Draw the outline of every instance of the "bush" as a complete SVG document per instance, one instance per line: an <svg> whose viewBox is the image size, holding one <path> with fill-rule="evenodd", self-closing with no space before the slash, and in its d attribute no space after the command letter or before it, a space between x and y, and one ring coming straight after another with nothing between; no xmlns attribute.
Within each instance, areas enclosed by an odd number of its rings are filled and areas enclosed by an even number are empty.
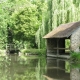
<svg viewBox="0 0 80 80"><path fill-rule="evenodd" d="M80 52L71 52L71 60L75 62L79 62L80 60Z"/></svg>

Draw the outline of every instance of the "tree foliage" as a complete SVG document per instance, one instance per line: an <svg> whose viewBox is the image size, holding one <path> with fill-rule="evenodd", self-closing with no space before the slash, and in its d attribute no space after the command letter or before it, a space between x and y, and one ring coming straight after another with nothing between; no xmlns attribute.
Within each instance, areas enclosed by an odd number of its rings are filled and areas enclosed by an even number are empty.
<svg viewBox="0 0 80 80"><path fill-rule="evenodd" d="M7 30L6 32L8 24L9 26L13 31L14 37L14 42L21 43L21 45L31 44L29 45L32 47L36 46L35 45L35 34L38 28L41 24L42 20L42 14L43 8L44 10L42 3L43 5L44 0L4 0L6 1L2 1L0 7L0 15L1 13L0 18L1 16L0 20L1 18L0 23L1 27L0 31L1 29L1 34L0 34L1 36L2 42L3 40L2 38L6 38L4 39L5 42L7 42L7 41L5 41L6 40L7 34ZM3 36L4 34L5 36L5 37Z"/></svg>
<svg viewBox="0 0 80 80"><path fill-rule="evenodd" d="M12 24L13 27L15 38L16 39L20 41L21 40L25 40L23 41L28 40L29 41L31 37L33 37L36 30L37 30L38 26L38 21L36 15L36 9L34 7L36 6L32 5L34 6L31 5L29 6L28 6L18 11L16 11L13 13L12 18L14 22L13 26Z"/></svg>
<svg viewBox="0 0 80 80"><path fill-rule="evenodd" d="M80 14L79 15L80 11L80 1L78 0L68 0L70 1L66 0L47 0L47 7L48 5L47 11L46 9L44 16L43 14L44 17L42 21L43 21L42 24L36 33L37 34L36 37L36 41L38 42L36 42L38 46L38 48L44 48L45 44L43 45L41 44L45 43L45 41L42 37L52 30L53 29L57 27L61 24L62 24L75 21L79 21L80 19L79 20Z"/></svg>
<svg viewBox="0 0 80 80"><path fill-rule="evenodd" d="M41 23L41 14L39 12L41 11L38 11L38 7L35 2L35 4L30 3L32 2L27 1L27 2L23 4L25 5L21 7L21 6L17 9L15 10L11 17L12 23L12 27L14 31L14 39L20 41L25 42L26 41L32 44L32 47L35 47L35 34L38 28Z"/></svg>

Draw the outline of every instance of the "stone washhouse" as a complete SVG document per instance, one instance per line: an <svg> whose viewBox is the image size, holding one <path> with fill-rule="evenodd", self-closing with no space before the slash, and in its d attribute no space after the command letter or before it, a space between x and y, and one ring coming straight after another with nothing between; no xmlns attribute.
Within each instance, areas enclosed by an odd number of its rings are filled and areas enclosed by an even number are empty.
<svg viewBox="0 0 80 80"><path fill-rule="evenodd" d="M65 58L70 57L70 53L67 51L71 51L78 52L80 51L80 21L76 21L78 22L72 22L64 24L61 24L61 25L54 29L42 38L45 38L47 41L47 56L56 57L67 57ZM65 45L66 40L69 40L70 42L69 46L67 49Z"/></svg>

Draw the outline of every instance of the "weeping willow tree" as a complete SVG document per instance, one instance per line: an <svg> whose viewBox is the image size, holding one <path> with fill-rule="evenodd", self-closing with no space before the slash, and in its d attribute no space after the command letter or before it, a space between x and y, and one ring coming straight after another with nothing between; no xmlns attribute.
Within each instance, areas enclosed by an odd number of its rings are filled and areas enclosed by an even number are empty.
<svg viewBox="0 0 80 80"><path fill-rule="evenodd" d="M42 25L41 25L36 33L36 43L38 46L38 48L44 48L45 46L45 41L42 37L53 29L60 25L61 24L67 23L70 22L79 21L80 19L79 20L80 14L80 0L47 0L47 4L46 2L47 6L47 10L46 8L45 12L43 12Z"/></svg>
<svg viewBox="0 0 80 80"><path fill-rule="evenodd" d="M42 23L37 32L36 33L36 37L35 35L36 39L36 43L38 46L38 48L44 47L45 43L44 44L45 40L43 38L42 40L42 35L43 37L45 33L46 34L48 31L48 26L47 28L48 22L48 18L49 14L48 16L47 11L48 9L46 0L45 0L44 5L43 3L44 7L42 10ZM43 15L47 14L46 15L46 16Z"/></svg>

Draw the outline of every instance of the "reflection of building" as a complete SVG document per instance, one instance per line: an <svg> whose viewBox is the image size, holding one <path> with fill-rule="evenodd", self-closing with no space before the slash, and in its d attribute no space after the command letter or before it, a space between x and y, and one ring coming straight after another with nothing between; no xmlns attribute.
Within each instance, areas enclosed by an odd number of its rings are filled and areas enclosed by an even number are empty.
<svg viewBox="0 0 80 80"><path fill-rule="evenodd" d="M71 68L70 75L70 80L80 80L80 69L78 68Z"/></svg>
<svg viewBox="0 0 80 80"><path fill-rule="evenodd" d="M66 60L60 59L54 59L52 58L51 60L51 58L47 60L47 71L46 76L47 76L53 79L53 80L57 79L56 80L58 79L63 80L70 80L70 73L68 72L66 72L66 67L65 69L66 63L65 65ZM69 69L70 69L70 68L69 67Z"/></svg>
<svg viewBox="0 0 80 80"><path fill-rule="evenodd" d="M67 57L67 55L66 51L69 50L79 52L80 40L80 21L76 22L73 22L65 24L63 24L58 27L43 37L47 39L47 56L62 57ZM70 41L70 45L67 49L65 46L65 42L68 38Z"/></svg>

